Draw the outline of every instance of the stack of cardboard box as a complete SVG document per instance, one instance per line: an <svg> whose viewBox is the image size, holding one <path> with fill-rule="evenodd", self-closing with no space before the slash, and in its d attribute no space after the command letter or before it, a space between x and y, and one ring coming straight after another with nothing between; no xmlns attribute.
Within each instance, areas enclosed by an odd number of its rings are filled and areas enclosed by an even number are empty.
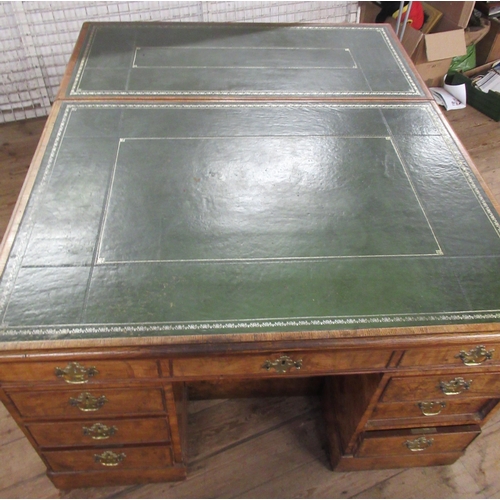
<svg viewBox="0 0 500 500"><path fill-rule="evenodd" d="M471 41L467 39L465 31L474 8L474 2L460 2L451 1L447 2L424 2L424 10L432 17L437 17L437 19L430 19L431 25L428 33L425 28L420 32L407 25L402 42L404 48L415 64L420 75L428 86L440 86L454 56L466 55L466 46ZM367 23L373 23L380 9L372 2L360 2L361 10L360 22ZM396 22L393 18L386 20L395 27Z"/></svg>

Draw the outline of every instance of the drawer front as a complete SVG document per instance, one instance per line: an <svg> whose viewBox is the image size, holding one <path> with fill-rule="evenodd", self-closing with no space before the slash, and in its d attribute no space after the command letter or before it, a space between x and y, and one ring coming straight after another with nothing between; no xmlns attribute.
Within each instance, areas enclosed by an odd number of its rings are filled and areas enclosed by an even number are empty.
<svg viewBox="0 0 500 500"><path fill-rule="evenodd" d="M500 374L496 373L465 373L461 372L456 374L446 374L418 377L395 377L391 379L386 388L382 397L382 401L421 401L436 400L453 398L474 397L500 397Z"/></svg>
<svg viewBox="0 0 500 500"><path fill-rule="evenodd" d="M80 390L66 391L41 391L13 392L7 393L23 417L82 417L95 419L97 415L124 415L134 413L153 413L165 411L162 396L162 391L158 389L140 389L134 390L93 387L89 392Z"/></svg>
<svg viewBox="0 0 500 500"><path fill-rule="evenodd" d="M431 349L411 349L405 352L399 364L400 367L426 366L439 365L462 367L465 366L478 366L500 364L500 344L487 345L483 344L473 344L471 345Z"/></svg>
<svg viewBox="0 0 500 500"><path fill-rule="evenodd" d="M426 421L435 418L452 417L460 415L466 416L480 420L483 416L481 410L486 407L489 407L490 399L483 399L447 400L444 397L436 400L424 400L416 402L412 401L391 403L380 403L375 407L369 421L377 420L411 418L420 418L424 426Z"/></svg>
<svg viewBox="0 0 500 500"><path fill-rule="evenodd" d="M480 432L479 426L473 425L446 427L426 429L383 431L371 431L364 434L363 439L355 455L359 457L402 455L421 455L463 451Z"/></svg>
<svg viewBox="0 0 500 500"><path fill-rule="evenodd" d="M76 385L115 379L131 379L154 378L158 377L157 363L151 360L109 361L91 360L69 361L62 360L51 362L0 363L0 382L7 383L34 382L55 382L65 385Z"/></svg>
<svg viewBox="0 0 500 500"><path fill-rule="evenodd" d="M147 443L170 442L169 421L165 418L149 418L147 419L135 419L125 420L107 419L73 422L52 422L28 424L27 427L40 447L77 446L106 446L116 444Z"/></svg>
<svg viewBox="0 0 500 500"><path fill-rule="evenodd" d="M148 447L126 447L78 450L45 452L44 455L52 470L58 472L75 471L143 469L164 467L173 465L172 453L169 446L152 446Z"/></svg>
<svg viewBox="0 0 500 500"><path fill-rule="evenodd" d="M281 352L264 355L221 356L173 359L173 376L178 378L213 376L259 376L293 375L342 372L367 369L381 369L387 367L392 351L371 350L373 351L299 352ZM162 362L162 373L169 373L168 361Z"/></svg>

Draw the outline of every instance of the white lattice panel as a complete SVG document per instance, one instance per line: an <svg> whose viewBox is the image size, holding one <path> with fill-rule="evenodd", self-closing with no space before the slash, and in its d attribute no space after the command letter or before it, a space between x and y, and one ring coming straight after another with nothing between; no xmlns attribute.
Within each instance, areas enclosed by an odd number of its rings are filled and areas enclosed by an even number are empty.
<svg viewBox="0 0 500 500"><path fill-rule="evenodd" d="M48 113L83 22L88 21L135 21L260 22L323 22L327 23L356 22L357 2L288 2L252 1L222 2L212 1L192 2L53 2L31 1L27 2L0 2L0 64L1 70L0 91L0 122L10 121L44 115Z"/></svg>
<svg viewBox="0 0 500 500"><path fill-rule="evenodd" d="M285 23L300 22L323 22L327 23L350 22L356 22L357 2L270 2L260 1L218 2L207 1L202 3L204 20L212 22L281 22Z"/></svg>

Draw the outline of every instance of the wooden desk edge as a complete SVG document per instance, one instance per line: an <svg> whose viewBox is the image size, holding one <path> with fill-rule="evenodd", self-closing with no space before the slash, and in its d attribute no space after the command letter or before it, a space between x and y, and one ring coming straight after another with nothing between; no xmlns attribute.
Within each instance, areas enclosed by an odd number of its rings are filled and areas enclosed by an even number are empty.
<svg viewBox="0 0 500 500"><path fill-rule="evenodd" d="M55 103L59 100L63 100L68 97L66 94L68 91L68 87L78 60L79 55L84 44L89 29L93 23L91 22L85 22L82 26L71 56L69 61L67 65L57 93L55 99Z"/></svg>
<svg viewBox="0 0 500 500"><path fill-rule="evenodd" d="M469 167L481 186L497 213L500 214L500 200L497 200L493 194L490 188L477 168L472 158L456 133L449 123L440 106L432 99L431 103L441 120L444 126L452 138L467 162Z"/></svg>
<svg viewBox="0 0 500 500"><path fill-rule="evenodd" d="M28 202L49 141L51 136L58 113L61 106L61 102L56 102L53 105L44 128L39 142L29 168L11 217L0 246L0 277L1 277L22 219Z"/></svg>
<svg viewBox="0 0 500 500"><path fill-rule="evenodd" d="M23 358L29 356L28 352L59 351L79 349L128 351L133 354L148 349L165 349L170 352L195 352L200 350L218 352L247 352L251 350L286 350L336 348L384 348L401 349L448 344L476 344L500 341L500 324L496 323L450 325L373 329L325 331L251 333L175 335L154 336L72 339L25 340L0 342L0 357L15 355L20 352Z"/></svg>

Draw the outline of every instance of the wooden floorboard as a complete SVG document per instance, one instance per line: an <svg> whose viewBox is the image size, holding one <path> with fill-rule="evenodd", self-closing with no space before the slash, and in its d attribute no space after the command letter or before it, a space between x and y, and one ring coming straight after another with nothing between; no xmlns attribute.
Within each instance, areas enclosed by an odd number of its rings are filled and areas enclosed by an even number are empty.
<svg viewBox="0 0 500 500"><path fill-rule="evenodd" d="M492 418L461 459L451 466L342 473L333 473L329 468L324 449L323 427L317 398L295 397L238 400L196 401L189 403L189 444L188 479L184 482L108 488L94 488L66 491L56 490L45 476L43 464L5 409L0 404L0 498L292 498L500 498L500 413ZM45 120L36 119L0 126L0 235L5 231ZM446 113L449 121L471 156L496 198L500 202L500 126L472 108L465 109Z"/></svg>

